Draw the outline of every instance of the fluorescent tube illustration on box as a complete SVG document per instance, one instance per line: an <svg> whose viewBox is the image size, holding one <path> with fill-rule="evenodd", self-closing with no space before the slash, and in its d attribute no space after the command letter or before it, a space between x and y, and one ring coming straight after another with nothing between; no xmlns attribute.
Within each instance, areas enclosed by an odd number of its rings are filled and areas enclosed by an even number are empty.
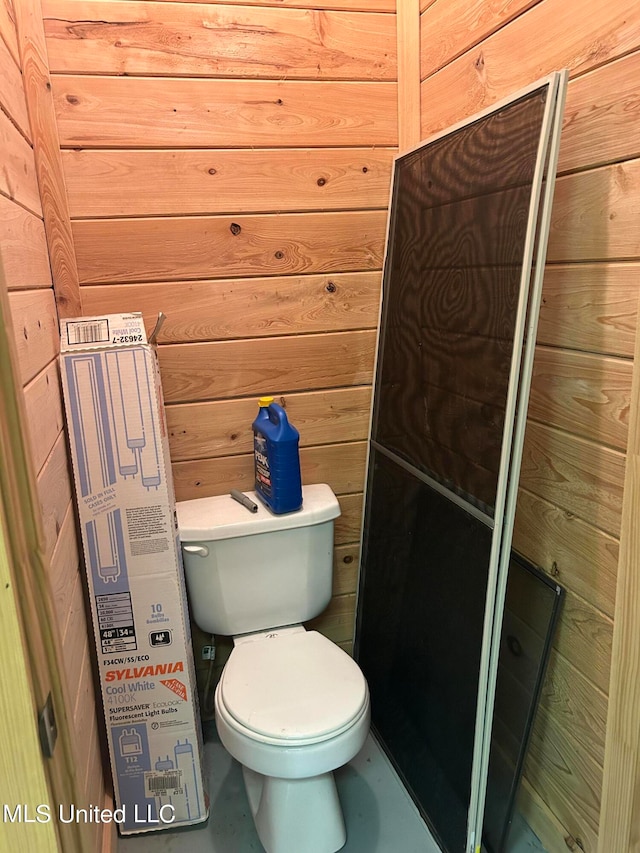
<svg viewBox="0 0 640 853"><path fill-rule="evenodd" d="M116 448L120 474L125 477L140 473L142 485L146 488L156 488L161 484L158 444L152 416L152 387L142 349L136 348L127 351L107 353L105 358L107 372Z"/></svg>

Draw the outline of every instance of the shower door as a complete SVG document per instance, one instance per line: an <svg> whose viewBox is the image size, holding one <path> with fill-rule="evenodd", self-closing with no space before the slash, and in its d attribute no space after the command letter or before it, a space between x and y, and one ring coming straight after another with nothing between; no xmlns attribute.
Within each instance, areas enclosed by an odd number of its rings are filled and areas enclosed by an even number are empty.
<svg viewBox="0 0 640 853"><path fill-rule="evenodd" d="M373 727L445 852L476 853L480 846L499 644L524 428L567 73L556 73L395 159L390 209L367 481L360 583L358 597L355 654L371 686Z"/></svg>

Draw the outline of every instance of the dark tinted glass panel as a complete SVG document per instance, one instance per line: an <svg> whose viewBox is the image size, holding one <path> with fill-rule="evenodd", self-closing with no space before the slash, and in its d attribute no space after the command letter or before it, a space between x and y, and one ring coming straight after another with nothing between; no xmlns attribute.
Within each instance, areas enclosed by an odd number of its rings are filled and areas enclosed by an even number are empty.
<svg viewBox="0 0 640 853"><path fill-rule="evenodd" d="M528 214L547 86L396 161L388 254L385 270L383 327L372 438L492 515L495 504L499 462Z"/></svg>
<svg viewBox="0 0 640 853"><path fill-rule="evenodd" d="M488 853L504 853L524 758L562 597L562 590L522 558L514 555L510 563L501 641L494 711L489 770L484 821L483 841Z"/></svg>
<svg viewBox="0 0 640 853"><path fill-rule="evenodd" d="M492 530L380 452L372 448L363 561L366 567L360 593L356 656L370 685L373 725L379 737L444 849L461 853L465 847L487 571Z"/></svg>

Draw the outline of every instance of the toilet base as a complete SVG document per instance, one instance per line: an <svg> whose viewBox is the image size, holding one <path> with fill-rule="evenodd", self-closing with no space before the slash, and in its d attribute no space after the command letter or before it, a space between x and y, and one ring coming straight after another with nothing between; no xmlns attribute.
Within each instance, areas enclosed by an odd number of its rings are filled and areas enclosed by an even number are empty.
<svg viewBox="0 0 640 853"><path fill-rule="evenodd" d="M243 766L243 774L248 798L258 835L266 853L335 853L343 847L346 841L346 829L332 772L301 779L284 779L265 776Z"/></svg>

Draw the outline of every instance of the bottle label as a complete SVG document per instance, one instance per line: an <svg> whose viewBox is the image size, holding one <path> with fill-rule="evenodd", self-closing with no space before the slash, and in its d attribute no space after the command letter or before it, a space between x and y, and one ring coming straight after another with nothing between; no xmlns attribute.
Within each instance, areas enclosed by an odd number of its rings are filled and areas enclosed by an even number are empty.
<svg viewBox="0 0 640 853"><path fill-rule="evenodd" d="M255 472L256 487L264 494L270 497L272 493L271 473L268 455L266 445L267 443L265 437L254 431L254 450Z"/></svg>

